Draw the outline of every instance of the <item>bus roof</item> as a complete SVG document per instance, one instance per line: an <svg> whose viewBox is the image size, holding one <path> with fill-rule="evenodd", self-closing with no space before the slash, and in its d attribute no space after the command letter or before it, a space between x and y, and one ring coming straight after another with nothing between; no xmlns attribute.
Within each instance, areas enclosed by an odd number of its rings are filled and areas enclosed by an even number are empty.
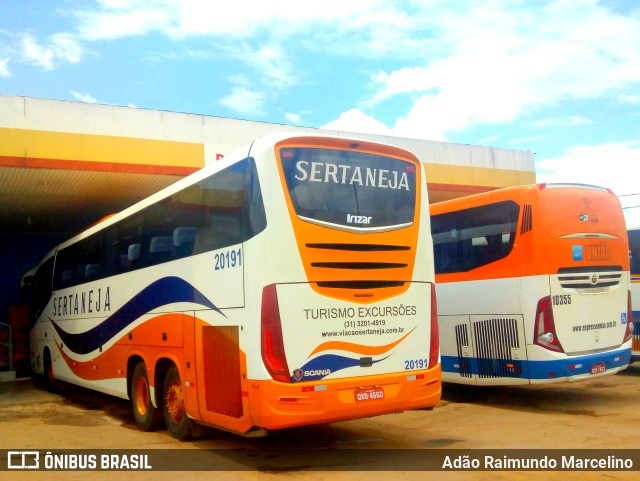
<svg viewBox="0 0 640 481"><path fill-rule="evenodd" d="M434 215L467 207L470 205L474 206L503 200L507 200L522 196L527 192L540 192L545 189L566 188L598 190L596 191L607 192L614 195L610 190L604 187L594 185L574 183L537 183L503 188L457 198L436 203L431 205L431 214Z"/></svg>

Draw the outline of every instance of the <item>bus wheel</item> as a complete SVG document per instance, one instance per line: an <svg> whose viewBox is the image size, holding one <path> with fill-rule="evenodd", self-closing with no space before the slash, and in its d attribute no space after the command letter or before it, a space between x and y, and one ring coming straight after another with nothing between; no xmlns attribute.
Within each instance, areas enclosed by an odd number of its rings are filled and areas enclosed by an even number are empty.
<svg viewBox="0 0 640 481"><path fill-rule="evenodd" d="M180 440L185 440L190 438L192 434L192 428L193 422L187 415L185 406L183 386L180 379L178 371L174 364L168 370L165 376L163 394L163 404L164 416L167 427L172 436Z"/></svg>
<svg viewBox="0 0 640 481"><path fill-rule="evenodd" d="M139 362L135 367L132 375L130 389L133 412L136 424L142 431L150 431L158 429L162 421L162 412L158 409L154 407L152 403L146 366L143 362Z"/></svg>

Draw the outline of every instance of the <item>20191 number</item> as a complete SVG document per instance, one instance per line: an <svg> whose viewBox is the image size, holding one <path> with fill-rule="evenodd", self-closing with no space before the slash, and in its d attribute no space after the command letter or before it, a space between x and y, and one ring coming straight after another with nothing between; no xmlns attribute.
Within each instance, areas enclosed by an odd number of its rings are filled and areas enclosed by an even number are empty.
<svg viewBox="0 0 640 481"><path fill-rule="evenodd" d="M228 268L232 268L237 267L242 265L242 252L240 248L238 249L232 250L220 253L216 253L214 257L214 270L222 270Z"/></svg>
<svg viewBox="0 0 640 481"><path fill-rule="evenodd" d="M417 359L413 360L405 360L405 370L426 369L428 366L428 359Z"/></svg>

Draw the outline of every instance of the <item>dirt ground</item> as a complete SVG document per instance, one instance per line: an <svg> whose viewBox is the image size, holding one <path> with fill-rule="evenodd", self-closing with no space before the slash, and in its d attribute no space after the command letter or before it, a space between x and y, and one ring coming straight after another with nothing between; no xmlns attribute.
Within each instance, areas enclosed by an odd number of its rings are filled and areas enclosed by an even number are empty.
<svg viewBox="0 0 640 481"><path fill-rule="evenodd" d="M175 441L166 431L143 433L136 429L128 402L73 387L66 387L61 394L51 394L27 381L0 384L0 449L24 450L35 449L167 449L167 456L193 453L219 455L223 453L268 453L315 447L323 460L310 468L307 458L287 468L218 471L90 472L32 472L0 471L0 480L124 480L128 479L161 481L166 479L261 480L275 479L396 481L433 479L444 480L546 479L579 480L640 480L640 471L536 472L474 471L437 472L416 471L416 450L429 454L436 450L463 450L473 456L478 450L537 449L570 451L580 449L630 449L640 453L640 415L637 408L640 395L640 361L619 374L580 383L539 386L482 388L445 384L441 404L432 411L421 410L326 425L305 427L270 433L266 438L250 439L218 431L210 431L200 440L188 442ZM398 450L396 457L386 458L398 463L393 470L371 470L369 462L389 454L389 450ZM329 470L332 456L349 466L348 470ZM265 466L275 466L269 455L264 455Z"/></svg>

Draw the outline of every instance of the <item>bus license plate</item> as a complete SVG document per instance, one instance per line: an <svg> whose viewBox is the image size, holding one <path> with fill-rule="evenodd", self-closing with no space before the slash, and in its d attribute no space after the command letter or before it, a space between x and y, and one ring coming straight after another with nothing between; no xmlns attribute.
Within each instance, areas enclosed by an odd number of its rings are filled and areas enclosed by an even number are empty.
<svg viewBox="0 0 640 481"><path fill-rule="evenodd" d="M384 390L380 386L375 388L361 389L355 389L355 398L356 402L363 402L368 401L379 400L384 399Z"/></svg>
<svg viewBox="0 0 640 481"><path fill-rule="evenodd" d="M590 367L590 371L592 375L593 374L603 373L606 371L606 367L605 363L600 363L596 364L592 364Z"/></svg>

